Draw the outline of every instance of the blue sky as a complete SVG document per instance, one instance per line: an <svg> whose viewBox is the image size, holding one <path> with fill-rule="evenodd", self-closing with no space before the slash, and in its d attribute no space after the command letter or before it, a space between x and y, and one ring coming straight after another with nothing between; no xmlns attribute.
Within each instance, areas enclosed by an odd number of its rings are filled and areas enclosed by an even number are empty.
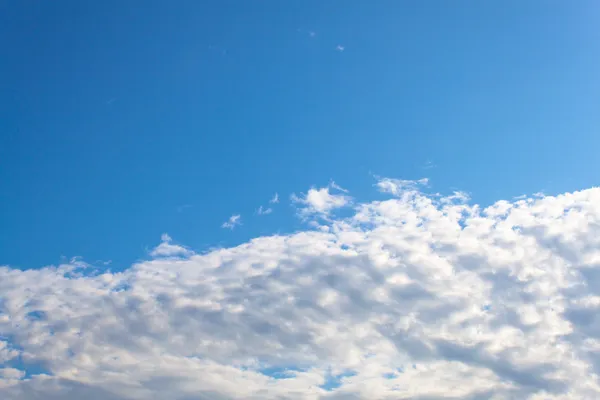
<svg viewBox="0 0 600 400"><path fill-rule="evenodd" d="M553 194L598 184L600 65L599 5L594 1L420 2L328 2L156 1L60 2L2 2L0 13L0 42L3 54L0 69L0 264L31 268L59 262L61 257L83 256L87 261L113 260L113 265L125 265L147 254L164 232L196 249L235 244L256 236L302 228L289 201L290 194L304 192L312 185L323 186L332 180L363 199L372 196L374 175L407 179L430 178L433 191L463 190L482 203L543 190ZM252 215L277 192L281 200L271 215ZM233 214L240 214L242 224L232 231L220 227Z"/></svg>
<svg viewBox="0 0 600 400"><path fill-rule="evenodd" d="M600 399L600 160L600 4L596 1L191 1L77 1L0 2L0 398L8 400L284 399Z"/></svg>

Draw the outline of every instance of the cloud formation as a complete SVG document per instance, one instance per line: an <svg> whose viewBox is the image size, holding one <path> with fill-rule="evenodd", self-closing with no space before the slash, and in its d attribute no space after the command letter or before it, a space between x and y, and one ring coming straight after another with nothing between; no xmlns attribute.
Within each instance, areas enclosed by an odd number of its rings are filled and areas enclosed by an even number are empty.
<svg viewBox="0 0 600 400"><path fill-rule="evenodd" d="M428 179L426 178L420 179L415 181L411 180L407 180L384 178L380 178L375 185L380 192L384 193L388 193L393 195L397 195L404 194L411 195L415 193L415 189L421 186L424 186L428 184Z"/></svg>
<svg viewBox="0 0 600 400"><path fill-rule="evenodd" d="M558 195L499 202L487 207L470 204L465 196L427 196L419 191L420 183L381 179L376 186L393 197L386 200L354 204L353 216L328 219L328 231L305 231L285 236L260 237L236 247L177 257L158 257L136 263L122 272L93 272L72 264L26 271L0 267L0 398L8 400L59 399L172 399L176 400L235 399L600 399L600 188ZM310 191L299 200L307 208L324 213L349 201L332 200L329 187ZM165 235L159 247L172 243Z"/></svg>
<svg viewBox="0 0 600 400"><path fill-rule="evenodd" d="M234 214L225 222L220 227L225 228L233 230L235 227L241 224L241 215L237 214Z"/></svg>
<svg viewBox="0 0 600 400"><path fill-rule="evenodd" d="M347 191L336 184L332 181L328 186L320 188L311 188L306 194L302 194L299 196L292 194L291 198L293 203L297 205L299 211L299 215L303 217L318 216L324 217L329 215L332 210L339 208L344 207L350 204L352 200L351 196L346 195ZM342 192L340 193L331 193L331 191Z"/></svg>
<svg viewBox="0 0 600 400"><path fill-rule="evenodd" d="M257 214L260 215L266 215L271 214L273 210L269 207L265 208L261 205L257 210Z"/></svg>
<svg viewBox="0 0 600 400"><path fill-rule="evenodd" d="M149 253L153 257L167 257L188 256L194 253L183 246L172 244L172 238L166 233L161 236L161 243Z"/></svg>
<svg viewBox="0 0 600 400"><path fill-rule="evenodd" d="M273 212L273 208L269 207L263 207L262 205L257 209L256 214L261 215L267 215L272 213ZM273 197L269 200L269 204L275 204L279 203L279 198L278 193L275 193Z"/></svg>

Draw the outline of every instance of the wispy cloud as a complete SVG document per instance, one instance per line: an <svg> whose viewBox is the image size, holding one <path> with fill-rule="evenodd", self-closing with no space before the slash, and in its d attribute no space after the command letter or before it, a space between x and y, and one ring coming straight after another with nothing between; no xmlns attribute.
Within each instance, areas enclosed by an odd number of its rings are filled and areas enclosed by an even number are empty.
<svg viewBox="0 0 600 400"><path fill-rule="evenodd" d="M177 212L181 213L182 212L192 207L192 205L188 204L184 204L177 207Z"/></svg>
<svg viewBox="0 0 600 400"><path fill-rule="evenodd" d="M213 45L209 45L208 47L209 51L215 52L220 54L223 56L227 55L227 49L224 48L219 46Z"/></svg>
<svg viewBox="0 0 600 400"><path fill-rule="evenodd" d="M265 208L262 206L260 206L257 210L257 214L260 215L264 215L271 214L273 210L271 209L273 208Z"/></svg>
<svg viewBox="0 0 600 400"><path fill-rule="evenodd" d="M261 215L265 215L270 214L273 212L273 208L269 207L265 207L261 205L258 209L257 208L256 214ZM273 197L269 200L269 204L275 204L279 203L279 198L278 193L275 193Z"/></svg>
<svg viewBox="0 0 600 400"><path fill-rule="evenodd" d="M337 45L336 47L336 51L341 52L345 51L345 47L341 45Z"/></svg>
<svg viewBox="0 0 600 400"><path fill-rule="evenodd" d="M236 226L241 225L241 215L237 214L234 214L225 222L220 227L225 228L233 230Z"/></svg>
<svg viewBox="0 0 600 400"><path fill-rule="evenodd" d="M330 188L335 189L341 192L345 193L349 193L350 192L346 189L345 189L338 185L333 181L331 181L329 185Z"/></svg>
<svg viewBox="0 0 600 400"><path fill-rule="evenodd" d="M307 30L300 28L298 28L297 31L298 32L304 35L306 35L311 38L315 38L317 35L317 33L313 30Z"/></svg>
<svg viewBox="0 0 600 400"><path fill-rule="evenodd" d="M436 167L436 165L431 160L427 160L423 166L423 169L431 169Z"/></svg>
<svg viewBox="0 0 600 400"><path fill-rule="evenodd" d="M381 178L377 178L378 180L375 185L380 192L387 193L394 195L406 194L409 193L418 191L419 186L423 186L428 184L429 180L425 178L417 180L405 180L399 179Z"/></svg>

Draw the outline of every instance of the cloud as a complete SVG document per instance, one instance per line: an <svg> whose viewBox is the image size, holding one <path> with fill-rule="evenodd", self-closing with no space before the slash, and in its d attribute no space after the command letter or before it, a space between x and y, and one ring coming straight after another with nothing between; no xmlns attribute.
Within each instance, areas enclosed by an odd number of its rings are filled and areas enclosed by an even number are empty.
<svg viewBox="0 0 600 400"><path fill-rule="evenodd" d="M161 243L150 252L151 257L167 257L188 256L194 253L183 246L172 244L172 238L168 234L164 233L161 237Z"/></svg>
<svg viewBox="0 0 600 400"><path fill-rule="evenodd" d="M19 355L19 352L14 349L11 349L8 344L8 342L4 340L0 340L0 365L15 358Z"/></svg>
<svg viewBox="0 0 600 400"><path fill-rule="evenodd" d="M341 45L337 45L336 47L336 51L341 52L343 52L345 49L345 47Z"/></svg>
<svg viewBox="0 0 600 400"><path fill-rule="evenodd" d="M0 379L3 378L8 381L13 380L17 380L21 379L25 376L25 372L21 370L13 368L0 368Z"/></svg>
<svg viewBox="0 0 600 400"><path fill-rule="evenodd" d="M260 206L257 210L257 214L260 215L266 215L272 213L272 208L263 208L263 206Z"/></svg>
<svg viewBox="0 0 600 400"><path fill-rule="evenodd" d="M332 210L346 206L351 203L351 197L344 194L334 194L330 193L331 189L344 193L349 193L346 189L341 188L332 181L328 186L316 189L317 188L312 188L305 194L301 194L299 197L294 194L291 195L292 202L296 204L299 208L299 215L303 217L318 216L327 216Z"/></svg>
<svg viewBox="0 0 600 400"><path fill-rule="evenodd" d="M297 32L308 35L310 38L314 38L318 35L317 34L315 31L311 30L306 30L299 28L298 27Z"/></svg>
<svg viewBox="0 0 600 400"><path fill-rule="evenodd" d="M345 193L349 193L349 191L348 190L343 188L338 185L333 181L331 181L329 185L330 188L335 189L341 192Z"/></svg>
<svg viewBox="0 0 600 400"><path fill-rule="evenodd" d="M192 207L192 205L188 204L184 204L177 207L177 212L180 213Z"/></svg>
<svg viewBox="0 0 600 400"><path fill-rule="evenodd" d="M259 215L264 215L271 214L274 210L270 207L266 207L266 208L261 205L257 210L256 213ZM279 203L279 198L278 193L275 193L273 197L269 200L269 204L275 204Z"/></svg>
<svg viewBox="0 0 600 400"><path fill-rule="evenodd" d="M60 399L167 399L179 400L222 399L600 399L600 189L498 202L488 206L467 203L469 199L427 195L419 191L420 183L380 178L377 187L392 196L381 201L355 202L352 216L328 219L329 231L306 230L285 236L261 236L241 245L177 258L158 258L138 262L121 272L74 273L80 265L69 264L24 271L7 267L0 267L0 398L7 400ZM161 242L173 245L166 234Z"/></svg>
<svg viewBox="0 0 600 400"><path fill-rule="evenodd" d="M424 165L423 168L424 169L431 169L436 167L436 165L431 160L427 160Z"/></svg>
<svg viewBox="0 0 600 400"><path fill-rule="evenodd" d="M375 186L379 189L378 190L384 193L388 193L394 195L398 195L415 194L419 186L423 186L428 184L428 179L426 178L414 181L412 180L406 180L385 178L379 179Z"/></svg>
<svg viewBox="0 0 600 400"><path fill-rule="evenodd" d="M221 225L222 228L225 228L233 230L237 225L241 225L241 216L238 214L236 214L231 216L228 220Z"/></svg>

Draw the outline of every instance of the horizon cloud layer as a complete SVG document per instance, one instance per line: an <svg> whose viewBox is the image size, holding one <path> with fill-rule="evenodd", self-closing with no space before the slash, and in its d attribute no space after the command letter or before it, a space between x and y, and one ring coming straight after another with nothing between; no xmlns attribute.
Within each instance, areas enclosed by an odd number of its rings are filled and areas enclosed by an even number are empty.
<svg viewBox="0 0 600 400"><path fill-rule="evenodd" d="M426 180L413 182L383 178L375 186L390 199L362 203L344 194L331 195L328 188L312 189L294 202L306 206L301 216L325 215L319 227L287 235L258 237L238 246L199 254L186 247L173 244L167 234L151 253L152 259L138 262L122 272L98 271L77 260L61 266L26 271L0 266L0 397L7 400L60 399L116 400L159 399L189 400L212 399L577 399L600 398L600 188L557 195L498 202L486 208L471 203L462 192L448 196L426 195L418 189ZM333 209L350 205L354 211L350 217L335 217Z"/></svg>

